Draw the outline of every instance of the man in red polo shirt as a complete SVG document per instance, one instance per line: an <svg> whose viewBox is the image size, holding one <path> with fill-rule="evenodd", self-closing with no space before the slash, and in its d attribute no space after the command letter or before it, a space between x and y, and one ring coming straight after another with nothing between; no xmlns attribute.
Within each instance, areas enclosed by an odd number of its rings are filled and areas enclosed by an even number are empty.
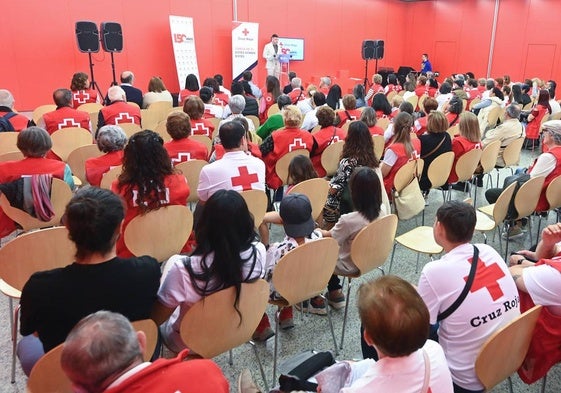
<svg viewBox="0 0 561 393"><path fill-rule="evenodd" d="M56 111L45 113L38 122L38 126L47 130L50 135L63 128L76 127L80 127L91 131L90 115L86 112L77 110L72 108L72 92L68 89L61 88L54 91L53 96L53 100L57 107Z"/></svg>

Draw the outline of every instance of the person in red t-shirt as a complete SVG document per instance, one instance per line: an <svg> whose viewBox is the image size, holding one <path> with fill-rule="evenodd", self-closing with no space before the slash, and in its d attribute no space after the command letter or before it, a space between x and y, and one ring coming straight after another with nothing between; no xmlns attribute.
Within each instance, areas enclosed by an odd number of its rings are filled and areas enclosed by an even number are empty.
<svg viewBox="0 0 561 393"><path fill-rule="evenodd" d="M183 112L173 112L167 117L166 127L168 134L172 137L171 141L165 143L164 146L168 153L172 163L174 166L182 162L198 159L199 160L208 160L209 153L207 148L204 144L189 138L192 129L190 123L189 115ZM193 100L190 97L188 101Z"/></svg>
<svg viewBox="0 0 561 393"><path fill-rule="evenodd" d="M361 115L359 120L363 122L367 125L372 136L377 135L384 135L384 129L376 125L377 121L376 113L372 107L365 107Z"/></svg>
<svg viewBox="0 0 561 393"><path fill-rule="evenodd" d="M361 111L358 109L356 109L356 103L357 101L354 95L350 94L344 96L342 100L344 108L343 110L337 110L336 115L334 122L337 126L341 128L346 122L351 121L358 120L361 115Z"/></svg>
<svg viewBox="0 0 561 393"><path fill-rule="evenodd" d="M108 125L99 129L96 140L99 150L105 154L98 157L93 157L86 160L85 165L85 172L88 183L93 186L99 187L103 176L107 172L112 168L116 166L122 165L123 151L127 141L127 137L122 128L116 125Z"/></svg>

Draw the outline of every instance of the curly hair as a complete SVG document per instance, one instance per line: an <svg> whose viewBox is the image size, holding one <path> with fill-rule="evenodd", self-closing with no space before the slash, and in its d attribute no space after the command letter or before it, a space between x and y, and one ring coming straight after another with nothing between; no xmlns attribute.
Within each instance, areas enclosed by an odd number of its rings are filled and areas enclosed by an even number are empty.
<svg viewBox="0 0 561 393"><path fill-rule="evenodd" d="M87 89L89 87L87 83L89 79L89 77L86 73L82 72L78 72L73 75L70 88L72 91L83 90Z"/></svg>
<svg viewBox="0 0 561 393"><path fill-rule="evenodd" d="M368 126L363 122L359 121L357 122L353 122L349 125L348 132L341 154L340 159L347 158L356 158L358 166L365 166L373 168L377 168L380 164L379 159L374 155L373 141Z"/></svg>
<svg viewBox="0 0 561 393"><path fill-rule="evenodd" d="M142 213L157 209L162 206L161 201L166 199L164 181L166 176L176 173L175 172L168 154L163 145L163 140L156 132L149 130L143 130L133 135L124 150L123 165L123 169L121 174L118 179L118 191L125 190L125 199L129 200L133 200L133 192L137 192L134 202L138 205Z"/></svg>

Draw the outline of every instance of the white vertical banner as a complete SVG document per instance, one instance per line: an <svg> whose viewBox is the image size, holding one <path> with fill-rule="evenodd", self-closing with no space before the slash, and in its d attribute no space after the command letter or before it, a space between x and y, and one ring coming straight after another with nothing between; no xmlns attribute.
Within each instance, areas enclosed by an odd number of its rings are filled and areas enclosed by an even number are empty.
<svg viewBox="0 0 561 393"><path fill-rule="evenodd" d="M233 80L238 80L242 75L244 71L253 69L257 65L258 57L258 33L259 23L242 22L233 22L232 33L232 58Z"/></svg>
<svg viewBox="0 0 561 393"><path fill-rule="evenodd" d="M193 21L191 17L176 16L170 15L169 17L172 42L176 66L179 85L179 90L184 88L186 76L189 74L195 74L200 83L196 52L194 36Z"/></svg>

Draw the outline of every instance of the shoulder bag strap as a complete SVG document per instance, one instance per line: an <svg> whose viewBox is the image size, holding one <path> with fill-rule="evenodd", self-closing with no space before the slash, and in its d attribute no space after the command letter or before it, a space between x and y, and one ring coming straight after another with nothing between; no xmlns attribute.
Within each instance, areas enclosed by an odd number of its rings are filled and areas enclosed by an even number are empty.
<svg viewBox="0 0 561 393"><path fill-rule="evenodd" d="M473 246L474 250L473 257L469 274L468 278L464 287L461 293L454 303L451 305L444 311L437 316L437 320L438 322L443 320L450 316L462 303L466 297L473 283L475 277L479 253L478 249L474 244Z"/></svg>
<svg viewBox="0 0 561 393"><path fill-rule="evenodd" d="M440 148L446 138L446 134L445 132L442 139L439 143L435 148L428 153L420 157L422 159L426 158L426 157L430 156Z"/></svg>
<svg viewBox="0 0 561 393"><path fill-rule="evenodd" d="M425 369L424 380L423 385L421 391L421 393L427 393L429 388L430 378L430 359L425 349L422 349L423 353Z"/></svg>

